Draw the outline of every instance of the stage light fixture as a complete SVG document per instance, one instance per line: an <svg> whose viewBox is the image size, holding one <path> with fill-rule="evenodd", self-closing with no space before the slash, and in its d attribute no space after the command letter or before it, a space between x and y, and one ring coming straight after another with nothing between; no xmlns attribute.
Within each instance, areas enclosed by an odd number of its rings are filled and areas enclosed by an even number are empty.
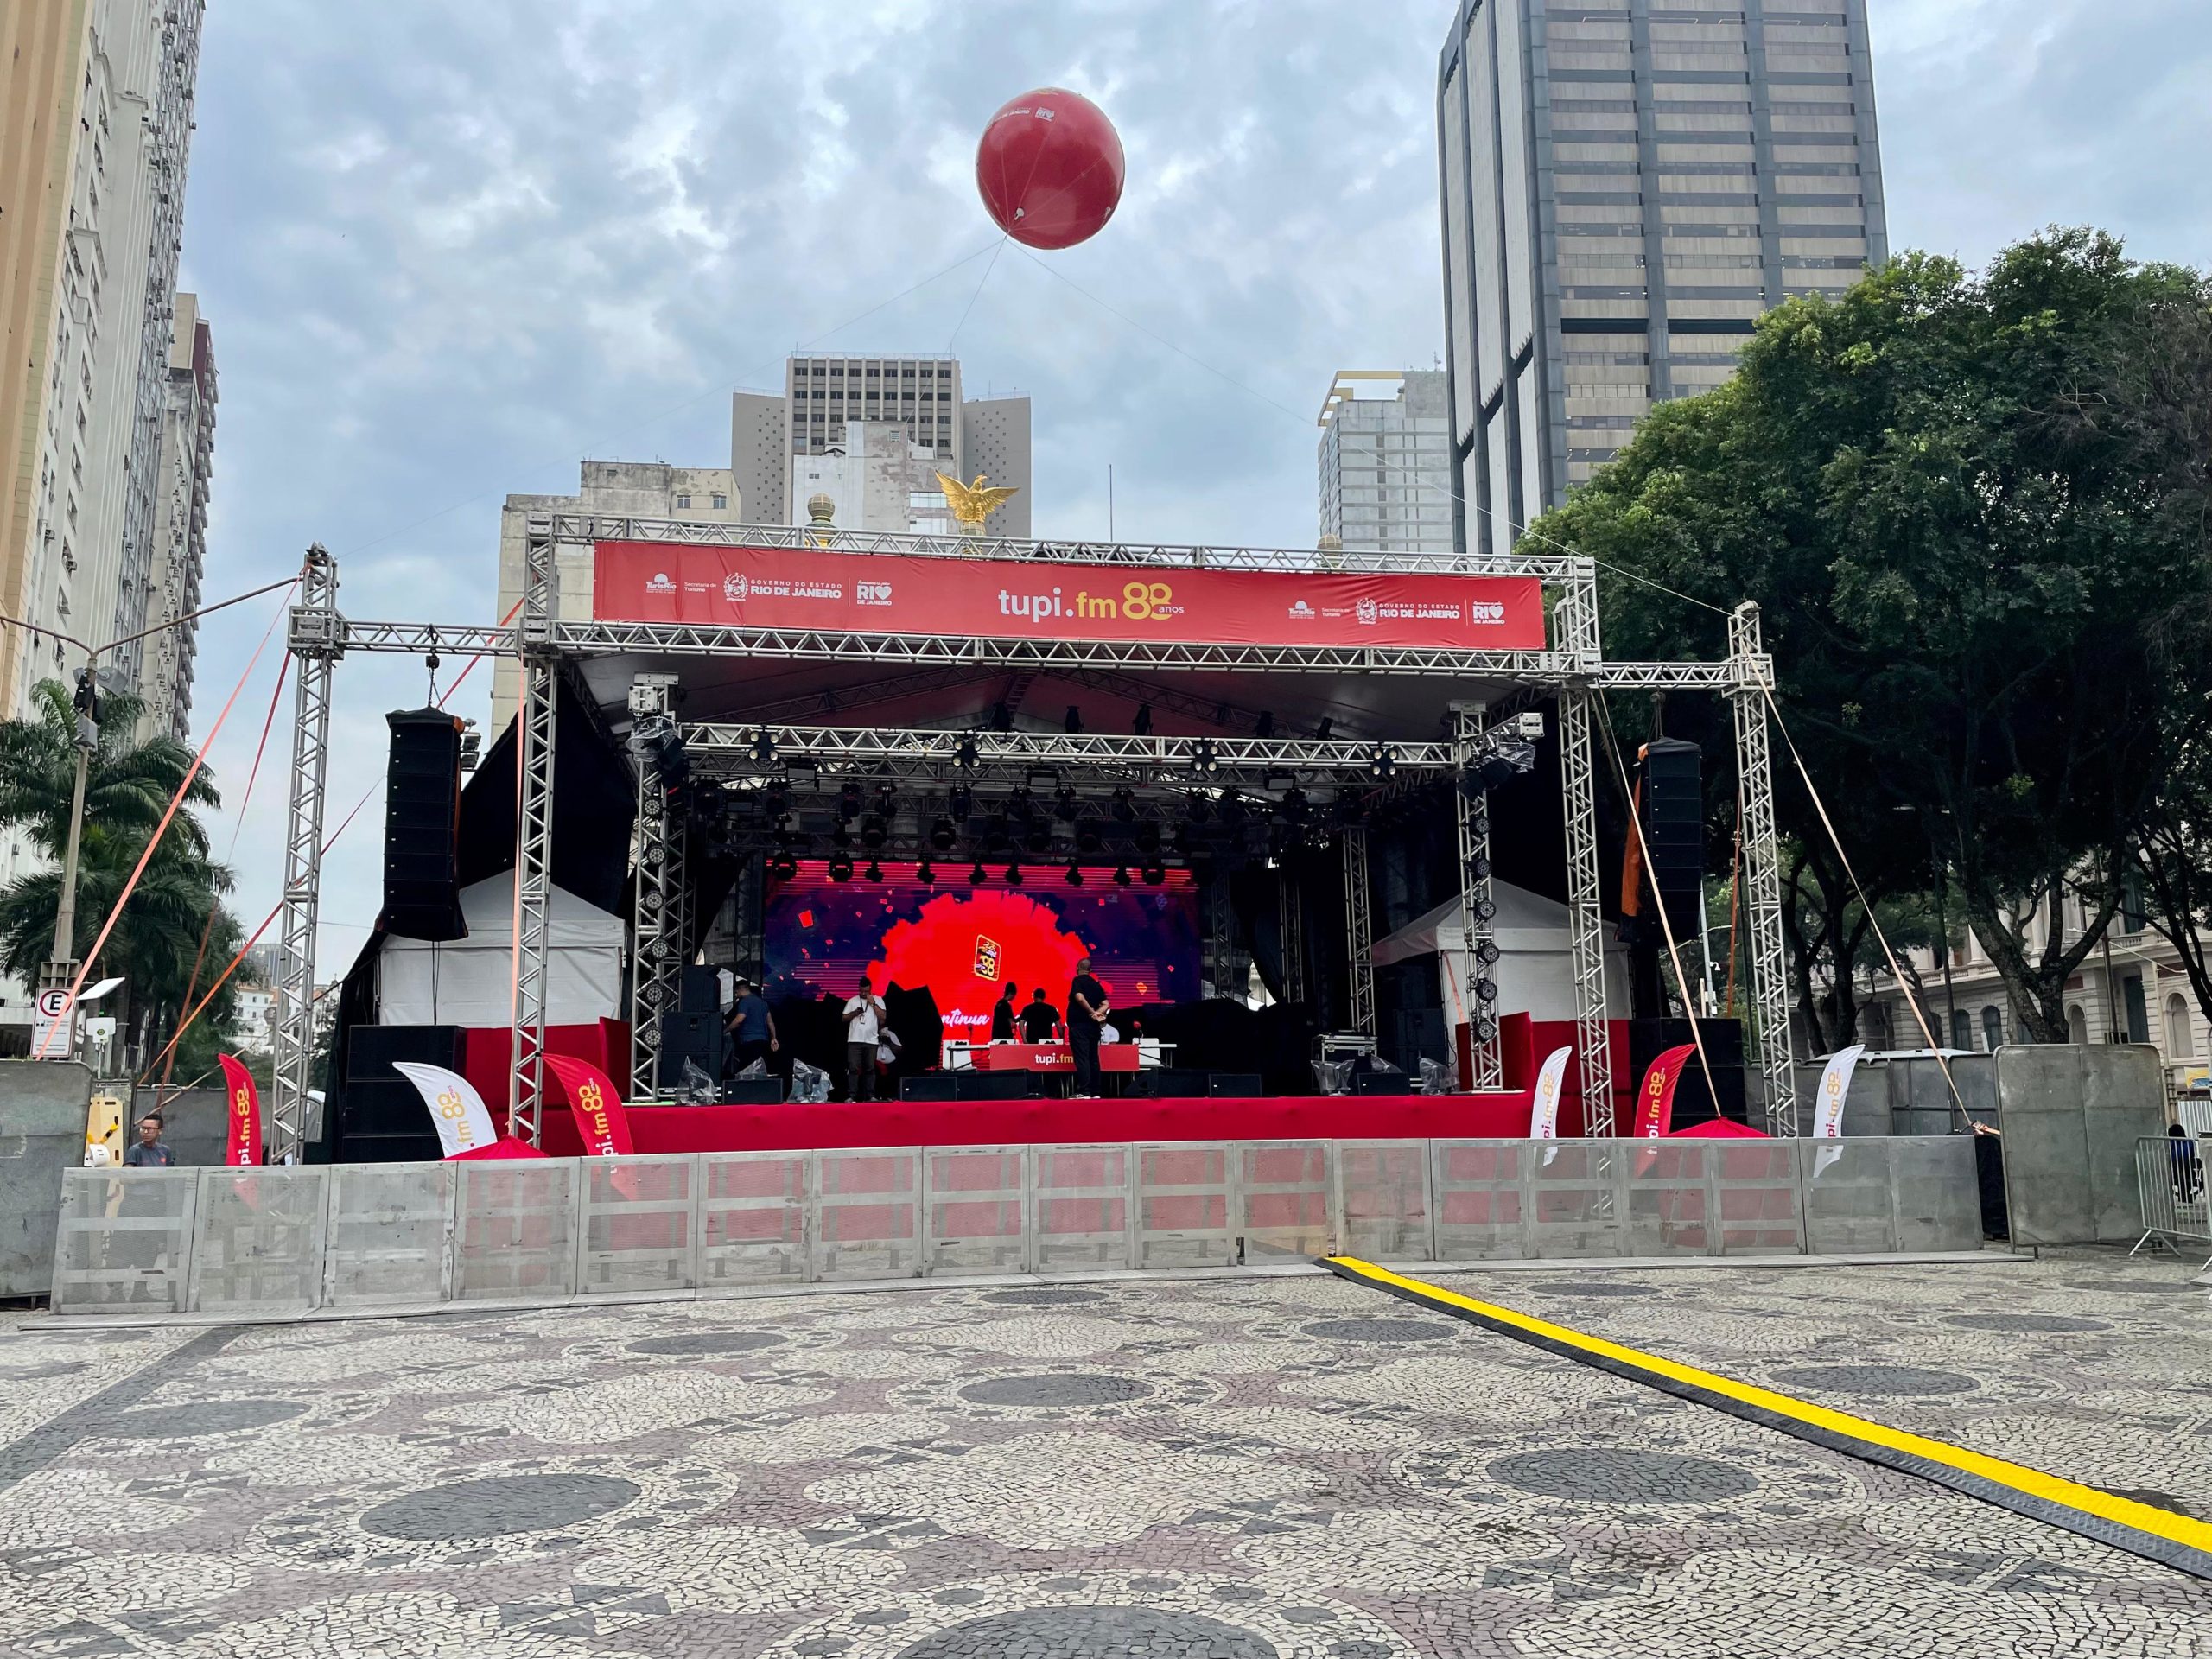
<svg viewBox="0 0 2212 1659"><path fill-rule="evenodd" d="M878 811L888 816L894 810L897 790L895 782L887 779L878 783L875 791L875 805Z"/></svg>
<svg viewBox="0 0 2212 1659"><path fill-rule="evenodd" d="M848 780L840 786L836 807L837 817L848 821L860 815L861 805L861 788L856 781Z"/></svg>
<svg viewBox="0 0 2212 1659"><path fill-rule="evenodd" d="M1475 1035L1478 1040L1486 1042L1495 1039L1498 1033L1498 1022L1493 1018L1485 1015L1476 1022Z"/></svg>
<svg viewBox="0 0 2212 1659"><path fill-rule="evenodd" d="M1063 785L1055 797L1055 816L1061 820L1073 823L1078 810L1078 799L1073 787Z"/></svg>
<svg viewBox="0 0 2212 1659"><path fill-rule="evenodd" d="M880 883L885 879L880 862L872 857L863 873L868 881Z"/></svg>
<svg viewBox="0 0 2212 1659"><path fill-rule="evenodd" d="M777 747L772 734L765 728L760 728L753 734L751 742L751 750L753 761L761 767L774 765L777 756Z"/></svg>
<svg viewBox="0 0 2212 1659"><path fill-rule="evenodd" d="M1494 964L1500 959L1501 951L1493 939L1484 938L1478 941L1473 949L1472 953L1478 962L1485 966Z"/></svg>
<svg viewBox="0 0 2212 1659"><path fill-rule="evenodd" d="M1476 919L1486 922L1495 919L1497 912L1496 904L1489 899L1478 898L1468 906Z"/></svg>
<svg viewBox="0 0 2212 1659"><path fill-rule="evenodd" d="M829 861L828 869L831 880L835 882L842 884L850 880L854 872L853 860L847 855L842 852L832 855Z"/></svg>
<svg viewBox="0 0 2212 1659"><path fill-rule="evenodd" d="M1147 702L1140 703L1133 721L1133 733L1139 736L1149 736L1153 730L1153 720L1151 705Z"/></svg>
<svg viewBox="0 0 2212 1659"><path fill-rule="evenodd" d="M1065 880L1069 887L1079 887L1084 885L1084 879L1081 868L1076 860L1071 857L1065 868Z"/></svg>
<svg viewBox="0 0 2212 1659"><path fill-rule="evenodd" d="M788 852L779 852L770 859L768 865L769 874L779 880L790 880L797 875L797 862Z"/></svg>
<svg viewBox="0 0 2212 1659"><path fill-rule="evenodd" d="M1160 828L1156 823L1147 821L1138 825L1135 836L1135 843L1140 852L1149 855L1157 853L1160 842Z"/></svg>
<svg viewBox="0 0 2212 1659"><path fill-rule="evenodd" d="M1131 883L1131 878L1126 864L1118 865L1112 878L1114 884L1122 887L1128 887Z"/></svg>
<svg viewBox="0 0 2212 1659"><path fill-rule="evenodd" d="M872 814L861 819L860 839L862 846L872 850L880 849L887 840L888 826L885 817Z"/></svg>
<svg viewBox="0 0 2212 1659"><path fill-rule="evenodd" d="M1484 1004L1492 1003L1497 1000L1497 988L1494 982L1487 978L1478 978L1471 988L1478 1001Z"/></svg>
<svg viewBox="0 0 2212 1659"><path fill-rule="evenodd" d="M916 880L925 887L933 886L936 880L936 874L933 866L925 856L918 864L916 870Z"/></svg>
<svg viewBox="0 0 2212 1659"><path fill-rule="evenodd" d="M1117 822L1127 824L1135 820L1135 805L1133 792L1125 787L1116 790L1112 798L1112 815Z"/></svg>
<svg viewBox="0 0 2212 1659"><path fill-rule="evenodd" d="M972 811L973 803L972 791L965 785L955 785L949 792L948 802L949 810L955 820L963 827Z"/></svg>
<svg viewBox="0 0 2212 1659"><path fill-rule="evenodd" d="M1486 735L1483 751L1472 760L1460 779L1461 789L1471 798L1478 798L1519 776L1534 771L1535 758L1534 743L1517 737Z"/></svg>
<svg viewBox="0 0 2212 1659"><path fill-rule="evenodd" d="M1086 853L1096 853L1103 844L1103 835L1101 828L1096 821L1085 819L1077 825L1075 836L1076 844L1079 851Z"/></svg>
<svg viewBox="0 0 2212 1659"><path fill-rule="evenodd" d="M788 814L790 808L790 786L787 779L779 778L770 781L766 785L764 793L764 810L770 817L779 817Z"/></svg>
<svg viewBox="0 0 2212 1659"><path fill-rule="evenodd" d="M972 866L967 876L970 887L980 886L987 880L987 872L979 859Z"/></svg>
<svg viewBox="0 0 2212 1659"><path fill-rule="evenodd" d="M963 736L956 747L954 757L955 765L963 771L974 769L978 762L978 747L971 736Z"/></svg>
<svg viewBox="0 0 2212 1659"><path fill-rule="evenodd" d="M834 849L849 852L852 845L852 837L846 825L841 822L832 832L830 838Z"/></svg>
<svg viewBox="0 0 2212 1659"><path fill-rule="evenodd" d="M1198 741L1192 753L1192 770L1203 775L1210 775L1218 771L1220 763L1211 739L1202 738Z"/></svg>
<svg viewBox="0 0 2212 1659"><path fill-rule="evenodd" d="M956 830L951 820L940 816L932 822L929 833L930 845L939 853L950 850L956 841Z"/></svg>
<svg viewBox="0 0 2212 1659"><path fill-rule="evenodd" d="M1491 859L1478 854L1472 856L1467 861L1466 870L1469 879L1478 882L1488 880L1493 868Z"/></svg>
<svg viewBox="0 0 2212 1659"><path fill-rule="evenodd" d="M1027 824L1033 815L1033 804L1030 793L1025 786L1017 786L1008 797L1006 810L1008 817L1014 823Z"/></svg>
<svg viewBox="0 0 2212 1659"><path fill-rule="evenodd" d="M1064 732L1068 734L1080 734L1084 729L1082 715L1078 706L1071 704L1067 707L1063 723Z"/></svg>
<svg viewBox="0 0 2212 1659"><path fill-rule="evenodd" d="M1310 803L1305 792L1294 784L1281 797L1280 804L1281 810L1287 819L1295 823L1302 823L1308 816Z"/></svg>
<svg viewBox="0 0 2212 1659"><path fill-rule="evenodd" d="M1325 715L1319 721L1315 729L1314 735L1317 740L1328 741L1332 738L1333 728L1333 717Z"/></svg>
<svg viewBox="0 0 2212 1659"><path fill-rule="evenodd" d="M1023 874L1021 868L1018 861L1010 860L1005 867L1004 879L1007 886L1018 887L1023 884Z"/></svg>
<svg viewBox="0 0 2212 1659"><path fill-rule="evenodd" d="M1470 813L1467 819L1467 825L1470 834L1478 836L1485 836L1490 834L1491 824L1490 817L1486 811L1477 810Z"/></svg>
<svg viewBox="0 0 2212 1659"><path fill-rule="evenodd" d="M1274 734L1275 721L1272 711L1263 711L1258 717L1255 725L1254 736L1262 740L1272 739Z"/></svg>
<svg viewBox="0 0 2212 1659"><path fill-rule="evenodd" d="M1185 798L1185 813L1188 822L1192 824L1205 824L1211 815L1211 804L1203 793L1193 793Z"/></svg>
<svg viewBox="0 0 2212 1659"><path fill-rule="evenodd" d="M1223 791L1218 800L1218 807L1221 817L1224 824L1234 827L1243 823L1246 816L1246 805L1239 791L1233 786Z"/></svg>
<svg viewBox="0 0 2212 1659"><path fill-rule="evenodd" d="M1141 878L1145 885L1154 887L1163 885L1166 878L1166 869L1160 861L1155 858L1146 862L1142 868Z"/></svg>
<svg viewBox="0 0 2212 1659"><path fill-rule="evenodd" d="M1395 762L1395 751L1388 745L1378 745L1370 752L1368 766L1370 777L1379 780L1387 780L1394 775Z"/></svg>
<svg viewBox="0 0 2212 1659"><path fill-rule="evenodd" d="M1040 854L1047 850L1051 845L1052 833L1049 824L1042 820L1031 823L1022 837L1022 844L1027 850L1033 854Z"/></svg>

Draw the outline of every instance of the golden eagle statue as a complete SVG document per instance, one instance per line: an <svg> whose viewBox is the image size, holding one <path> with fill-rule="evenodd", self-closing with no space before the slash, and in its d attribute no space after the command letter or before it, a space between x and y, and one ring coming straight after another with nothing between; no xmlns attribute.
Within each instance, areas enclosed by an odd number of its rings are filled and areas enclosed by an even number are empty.
<svg viewBox="0 0 2212 1659"><path fill-rule="evenodd" d="M934 474L942 486L949 511L957 522L963 536L982 536L987 516L1020 492L1016 486L985 487L988 476L978 473L972 484L964 485L940 472Z"/></svg>

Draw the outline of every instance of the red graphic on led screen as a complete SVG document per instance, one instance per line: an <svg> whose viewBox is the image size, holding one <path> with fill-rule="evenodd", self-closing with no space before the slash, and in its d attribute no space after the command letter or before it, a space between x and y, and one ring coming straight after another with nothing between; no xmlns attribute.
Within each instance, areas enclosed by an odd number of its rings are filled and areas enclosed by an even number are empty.
<svg viewBox="0 0 2212 1659"><path fill-rule="evenodd" d="M1086 954L1117 1008L1198 999L1200 963L1196 884L1189 871L1171 870L1164 885L1116 887L1109 870L1086 870L1084 887L1068 887L1056 869L1032 869L1027 887L1008 888L995 868L986 885L970 887L961 868L938 866L936 887L920 884L911 864L884 865L885 881L832 882L823 861L806 861L791 879L769 880L764 908L765 971L772 1000L847 995L863 972L880 991L888 985L931 991L949 1039L988 1038L992 1007L1009 982L1024 1005L1037 987L1061 1010L1077 960Z"/></svg>

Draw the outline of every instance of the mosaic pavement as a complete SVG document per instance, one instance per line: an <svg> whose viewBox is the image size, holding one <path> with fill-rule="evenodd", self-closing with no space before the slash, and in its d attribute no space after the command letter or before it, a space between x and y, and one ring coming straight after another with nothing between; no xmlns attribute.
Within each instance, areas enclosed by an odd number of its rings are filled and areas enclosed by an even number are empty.
<svg viewBox="0 0 2212 1659"><path fill-rule="evenodd" d="M849 1659L1783 1659L1783 1656L2212 1656L2212 1586L1903 1476L1869 1467L1321 1276L957 1288L230 1330L69 1333L36 1319L0 1328L0 1654L493 1659L594 1655ZM2212 1514L2212 1306L2171 1268L2098 1258L1980 1268L1639 1273L1567 1269L1462 1276L1460 1288L2154 1500Z"/></svg>

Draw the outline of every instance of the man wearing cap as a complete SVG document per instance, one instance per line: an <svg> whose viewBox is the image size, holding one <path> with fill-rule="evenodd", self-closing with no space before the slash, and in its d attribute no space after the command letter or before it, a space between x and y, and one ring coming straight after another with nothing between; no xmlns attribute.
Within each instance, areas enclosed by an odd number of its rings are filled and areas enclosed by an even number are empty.
<svg viewBox="0 0 2212 1659"><path fill-rule="evenodd" d="M734 978L734 998L728 1027L733 1039L733 1071L741 1073L757 1059L765 1063L780 1047L773 1020L765 1000L747 977L740 974Z"/></svg>

